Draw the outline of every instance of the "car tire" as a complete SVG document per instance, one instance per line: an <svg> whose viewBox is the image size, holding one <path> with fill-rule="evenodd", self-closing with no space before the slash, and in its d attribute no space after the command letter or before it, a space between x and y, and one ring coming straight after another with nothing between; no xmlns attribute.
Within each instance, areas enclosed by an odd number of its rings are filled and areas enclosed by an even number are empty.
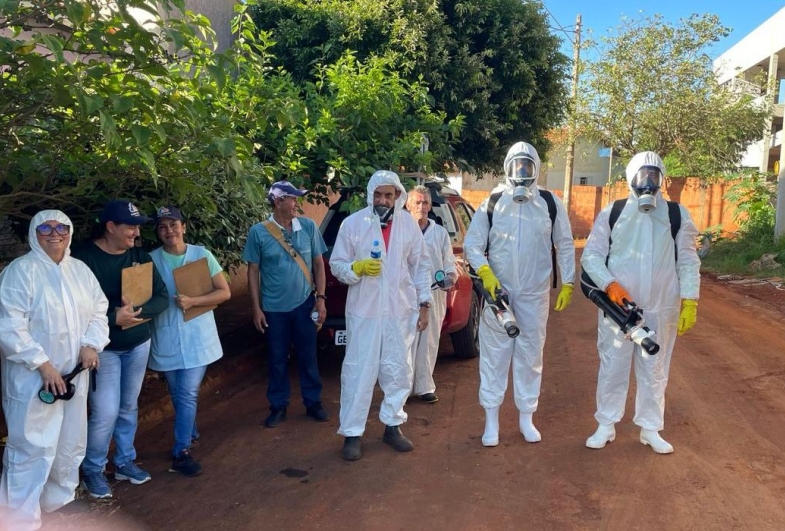
<svg viewBox="0 0 785 531"><path fill-rule="evenodd" d="M481 309L479 298L473 289L468 321L465 327L451 334L454 353L456 357L467 359L476 358L479 354L479 336L478 338L480 313Z"/></svg>

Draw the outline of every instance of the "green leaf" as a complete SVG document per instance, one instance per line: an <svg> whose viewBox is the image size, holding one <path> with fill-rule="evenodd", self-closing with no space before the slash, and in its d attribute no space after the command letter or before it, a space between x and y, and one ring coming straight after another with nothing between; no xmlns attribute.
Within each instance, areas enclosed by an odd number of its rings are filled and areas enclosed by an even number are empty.
<svg viewBox="0 0 785 531"><path fill-rule="evenodd" d="M222 139L215 139L214 143L218 150L221 156L225 158L233 154L235 150L235 144L233 140L229 138L224 138Z"/></svg>
<svg viewBox="0 0 785 531"><path fill-rule="evenodd" d="M151 133L150 129L138 124L134 124L131 126L131 130L134 137L138 146L144 146L148 144L150 137Z"/></svg>

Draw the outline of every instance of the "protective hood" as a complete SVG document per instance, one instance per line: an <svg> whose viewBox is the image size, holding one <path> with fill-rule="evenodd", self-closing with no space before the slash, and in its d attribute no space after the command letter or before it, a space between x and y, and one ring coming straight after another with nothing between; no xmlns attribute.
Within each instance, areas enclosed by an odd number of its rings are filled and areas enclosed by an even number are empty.
<svg viewBox="0 0 785 531"><path fill-rule="evenodd" d="M64 256L66 257L70 255L70 247L72 242L73 228L73 224L69 217L59 210L44 210L37 213L30 222L28 233L28 241L31 249L31 253L37 257L49 262L53 262L40 245L37 238L36 231L36 227L47 221L53 220L71 227L71 235Z"/></svg>
<svg viewBox="0 0 785 531"><path fill-rule="evenodd" d="M367 202L369 207L373 208L373 196L375 189L381 186L393 185L401 192L400 197L395 200L395 212L402 212L407 198L407 194L401 182L399 177L395 172L384 170L378 170L370 178L367 188Z"/></svg>
<svg viewBox="0 0 785 531"><path fill-rule="evenodd" d="M632 186L633 180L637 172L644 166L652 166L656 167L661 171L663 180L665 178L666 172L664 164L659 155L650 151L638 153L634 156L626 167L625 174L631 198L638 198ZM656 196L661 196L661 190L658 190Z"/></svg>
<svg viewBox="0 0 785 531"><path fill-rule="evenodd" d="M504 169L506 180L506 190L512 192L514 185L510 177L512 164L514 159L523 157L531 159L535 165L535 178L529 188L533 190L537 187L537 176L539 175L541 164L540 159L536 150L533 146L525 142L518 142L509 149L504 162Z"/></svg>

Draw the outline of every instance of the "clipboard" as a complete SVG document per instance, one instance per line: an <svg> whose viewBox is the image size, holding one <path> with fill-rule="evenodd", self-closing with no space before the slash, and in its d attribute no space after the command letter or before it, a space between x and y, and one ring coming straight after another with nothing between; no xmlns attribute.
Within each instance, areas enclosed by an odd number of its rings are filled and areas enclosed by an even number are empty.
<svg viewBox="0 0 785 531"><path fill-rule="evenodd" d="M153 263L149 262L142 264L138 264L121 270L121 296L131 302L134 307L142 306L152 298ZM129 326L120 327L124 330L151 320L148 318L140 322Z"/></svg>
<svg viewBox="0 0 785 531"><path fill-rule="evenodd" d="M172 270L177 293L191 297L201 296L211 293L214 289L213 283L209 271L207 260L204 257ZM187 322L192 319L217 308L217 305L209 306L198 306L190 308L184 312L184 321Z"/></svg>

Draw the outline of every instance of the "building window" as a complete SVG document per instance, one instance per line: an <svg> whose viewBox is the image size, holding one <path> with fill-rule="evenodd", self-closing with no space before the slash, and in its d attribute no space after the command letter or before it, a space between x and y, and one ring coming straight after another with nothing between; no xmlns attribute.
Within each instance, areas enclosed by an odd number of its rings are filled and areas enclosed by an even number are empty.
<svg viewBox="0 0 785 531"><path fill-rule="evenodd" d="M580 177L579 180L579 184L582 185L587 185L588 183L588 178L586 177Z"/></svg>

